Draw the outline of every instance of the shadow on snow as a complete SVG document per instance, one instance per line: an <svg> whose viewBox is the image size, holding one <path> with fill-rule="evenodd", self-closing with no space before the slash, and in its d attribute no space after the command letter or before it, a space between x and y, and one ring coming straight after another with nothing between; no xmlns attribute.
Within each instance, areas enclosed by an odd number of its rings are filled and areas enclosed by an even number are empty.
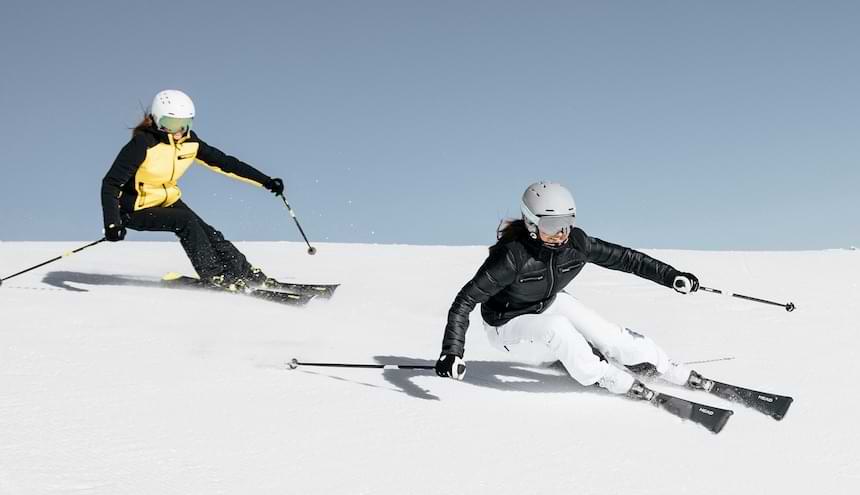
<svg viewBox="0 0 860 495"><path fill-rule="evenodd" d="M522 363L498 361L467 361L467 371L464 382L471 385L509 392L550 393L568 393L573 392L606 393L596 387L585 387L574 381L559 363L544 367ZM417 384L414 379L428 376L441 381L450 379L436 377L434 370L415 370L387 369L382 371L383 378L396 390L415 398L427 400L439 400L439 397ZM421 365L431 365L435 364L424 359L387 355L374 357L378 364ZM303 370L307 373L323 376L336 380L349 382L377 388L379 386L343 377L346 372L342 367L335 375L334 368L328 372Z"/></svg>
<svg viewBox="0 0 860 495"><path fill-rule="evenodd" d="M43 278L42 282L48 285L70 291L77 292L88 292L88 290L68 285L70 283L99 286L129 286L152 287L162 287L160 281L150 279L130 277L130 276L87 273L65 271L54 271L46 274Z"/></svg>

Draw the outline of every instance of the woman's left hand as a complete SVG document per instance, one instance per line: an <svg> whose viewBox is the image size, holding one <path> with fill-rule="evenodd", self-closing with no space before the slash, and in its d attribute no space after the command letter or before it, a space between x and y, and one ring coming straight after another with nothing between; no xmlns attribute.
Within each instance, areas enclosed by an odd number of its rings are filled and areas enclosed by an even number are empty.
<svg viewBox="0 0 860 495"><path fill-rule="evenodd" d="M680 293L685 294L697 291L699 287L699 282L697 277L691 273L683 272L675 276L673 283L673 289Z"/></svg>
<svg viewBox="0 0 860 495"><path fill-rule="evenodd" d="M283 180L279 178L271 178L263 184L264 187L276 195L281 196L283 195L285 186Z"/></svg>

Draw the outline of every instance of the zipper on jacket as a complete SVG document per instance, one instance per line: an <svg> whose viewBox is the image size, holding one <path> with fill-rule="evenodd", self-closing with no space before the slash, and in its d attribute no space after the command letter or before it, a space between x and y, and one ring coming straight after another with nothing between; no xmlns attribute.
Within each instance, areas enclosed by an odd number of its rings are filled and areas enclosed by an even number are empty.
<svg viewBox="0 0 860 495"><path fill-rule="evenodd" d="M576 268L577 268L581 267L584 263L580 262L578 263L574 263L566 267L560 267L559 271L561 272L559 273L566 273Z"/></svg>
<svg viewBox="0 0 860 495"><path fill-rule="evenodd" d="M172 171L170 179L171 184L172 183L174 179L175 173L175 168L177 156L177 153L179 149L179 145L175 143L174 148L173 158L172 165Z"/></svg>
<svg viewBox="0 0 860 495"><path fill-rule="evenodd" d="M138 186L140 194L139 207L144 207L145 203L145 198L146 194L144 188L144 182L139 182Z"/></svg>
<svg viewBox="0 0 860 495"><path fill-rule="evenodd" d="M554 275L555 267L553 266L554 256L554 252L551 251L550 254L549 267L549 271L548 269L550 279L549 280L549 285L547 294L545 299L547 299L551 296L554 284Z"/></svg>
<svg viewBox="0 0 860 495"><path fill-rule="evenodd" d="M175 176L175 170L177 157L177 153L179 149L179 143L175 143L174 148L172 164L172 170L170 180L172 184ZM165 184L162 184L165 194L165 198L161 205L163 206L167 204L169 197L169 195Z"/></svg>

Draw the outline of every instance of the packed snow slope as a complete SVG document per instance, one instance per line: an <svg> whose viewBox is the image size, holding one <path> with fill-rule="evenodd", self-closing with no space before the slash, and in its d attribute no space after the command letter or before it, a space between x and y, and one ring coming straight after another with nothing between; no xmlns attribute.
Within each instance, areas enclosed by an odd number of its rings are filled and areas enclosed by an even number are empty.
<svg viewBox="0 0 860 495"><path fill-rule="evenodd" d="M100 245L5 283L0 288L0 494L76 493L81 494L371 494L633 494L860 493L860 435L858 426L860 362L860 252L845 250L806 252L709 252L646 250L649 254L698 275L704 285L797 304L796 312L706 293L684 296L633 276L589 265L569 290L611 319L652 337L680 361L734 358L694 366L703 374L723 381L796 397L790 412L782 422L702 393L654 383L655 389L737 411L718 436L649 405L577 385L557 368L517 364L488 345L476 311L467 343L468 372L464 383L440 378L429 372L333 369L284 369L288 360L432 364L438 355L448 306L485 257L487 248L322 244L313 258L295 243L238 243L251 261L282 280L343 283L333 300L298 309L235 295L161 288L157 280L167 271L193 272L177 243L126 242ZM0 243L0 274L5 276L85 243Z"/></svg>

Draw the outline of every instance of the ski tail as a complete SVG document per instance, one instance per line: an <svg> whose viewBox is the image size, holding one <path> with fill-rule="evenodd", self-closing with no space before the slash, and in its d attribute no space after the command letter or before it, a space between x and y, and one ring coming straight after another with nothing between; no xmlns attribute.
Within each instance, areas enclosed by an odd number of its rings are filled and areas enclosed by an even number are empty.
<svg viewBox="0 0 860 495"><path fill-rule="evenodd" d="M169 272L163 275L161 280L164 282L174 282L180 280L184 278L190 279L193 277L187 277L177 272Z"/></svg>

